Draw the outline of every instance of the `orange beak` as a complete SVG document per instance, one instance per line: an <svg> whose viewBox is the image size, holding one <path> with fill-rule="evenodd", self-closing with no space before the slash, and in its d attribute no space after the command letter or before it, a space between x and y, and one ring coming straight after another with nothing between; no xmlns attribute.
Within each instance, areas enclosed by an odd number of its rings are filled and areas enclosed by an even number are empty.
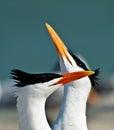
<svg viewBox="0 0 114 130"><path fill-rule="evenodd" d="M88 76L94 74L94 72L92 71L77 71L79 72L74 72L63 74L62 73L62 78L60 80L53 84L53 85L62 84L64 85L71 82L75 80L77 80L86 76Z"/></svg>
<svg viewBox="0 0 114 130"><path fill-rule="evenodd" d="M68 50L64 43L59 36L50 25L46 23L46 27L54 44L59 55L62 57L64 56L68 61L72 64L67 54ZM95 72L89 71L85 71L81 72L74 72L73 76L72 73L66 74L64 75L63 73L63 78L56 83L54 84L60 84L58 83L65 84L71 82L74 80L76 80L86 76L88 76L94 73ZM97 99L96 97L98 97L98 95L95 89L92 89L91 93L90 94L88 102L91 104L92 104L94 98ZM72 75L71 77L69 76Z"/></svg>
<svg viewBox="0 0 114 130"><path fill-rule="evenodd" d="M67 60L71 63L71 62L67 54L67 50L69 50L67 48L61 39L58 35L50 25L46 23L46 27L50 35L55 46L58 53L62 58L63 56L66 57Z"/></svg>

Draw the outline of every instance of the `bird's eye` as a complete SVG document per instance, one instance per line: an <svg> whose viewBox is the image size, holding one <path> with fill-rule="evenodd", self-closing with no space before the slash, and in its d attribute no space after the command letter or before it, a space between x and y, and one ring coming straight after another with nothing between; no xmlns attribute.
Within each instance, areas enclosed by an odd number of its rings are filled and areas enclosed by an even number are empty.
<svg viewBox="0 0 114 130"><path fill-rule="evenodd" d="M77 63L81 68L82 66L82 64L78 62Z"/></svg>

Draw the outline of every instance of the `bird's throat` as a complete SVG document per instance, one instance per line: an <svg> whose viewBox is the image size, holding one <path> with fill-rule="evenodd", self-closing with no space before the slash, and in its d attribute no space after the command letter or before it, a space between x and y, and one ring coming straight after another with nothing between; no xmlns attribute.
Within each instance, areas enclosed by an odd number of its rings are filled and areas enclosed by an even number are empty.
<svg viewBox="0 0 114 130"><path fill-rule="evenodd" d="M55 123L54 128L53 126L53 130L58 130L56 129L61 130L87 130L86 115L86 105L87 99L89 92L85 94L84 90L83 90L80 88L76 88L68 85L68 87L64 86L66 87L64 90L64 94L62 104L58 118Z"/></svg>

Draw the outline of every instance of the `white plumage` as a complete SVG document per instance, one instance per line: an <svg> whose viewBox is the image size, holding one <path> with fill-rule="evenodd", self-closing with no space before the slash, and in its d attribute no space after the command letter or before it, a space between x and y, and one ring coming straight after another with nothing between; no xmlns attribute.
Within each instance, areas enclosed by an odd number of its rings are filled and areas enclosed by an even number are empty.
<svg viewBox="0 0 114 130"><path fill-rule="evenodd" d="M60 87L64 86L63 85L68 83L72 81L83 77L89 75L93 74L93 72L91 71L87 71L77 72L65 74L60 75L60 74L47 73L43 74L31 74L24 72L20 70L13 70L12 73L12 77L15 81L16 79L16 84L17 88L15 93L17 97L17 105L19 121L19 129L22 130L51 130L51 129L47 121L47 119L45 113L45 103L48 96Z"/></svg>
<svg viewBox="0 0 114 130"><path fill-rule="evenodd" d="M55 122L53 128L53 130L87 130L86 113L86 104L87 100L91 87L91 82L89 77L85 77L83 78L72 82L68 84L64 87L64 94L63 98L62 103L59 114L56 121ZM84 69L88 69L87 68L83 62L81 61L76 57L70 53L69 53L67 48L57 34L50 25L46 24L46 26L49 32L53 42L59 55L60 68L61 68L62 73L68 73L73 72L84 71Z"/></svg>

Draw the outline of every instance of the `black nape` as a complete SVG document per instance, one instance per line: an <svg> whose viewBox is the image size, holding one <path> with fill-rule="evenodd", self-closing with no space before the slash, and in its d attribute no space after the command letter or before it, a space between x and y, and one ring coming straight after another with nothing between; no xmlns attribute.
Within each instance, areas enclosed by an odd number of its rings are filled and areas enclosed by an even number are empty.
<svg viewBox="0 0 114 130"><path fill-rule="evenodd" d="M96 86L95 87L99 85L99 82L98 84L99 76L98 78L100 71L99 67L98 69L94 70L95 73L94 74L89 76L90 80L92 84L92 86Z"/></svg>
<svg viewBox="0 0 114 130"><path fill-rule="evenodd" d="M70 52L69 52L71 56L72 56L75 61L77 65L85 70L89 70L88 69L84 63L75 55Z"/></svg>
<svg viewBox="0 0 114 130"><path fill-rule="evenodd" d="M90 80L92 84L92 86L97 86L98 84L98 80L99 80L98 76L100 72L100 69L97 69L93 72L96 72L94 74L89 76ZM71 56L72 56L75 61L77 65L85 70L89 70L85 64L75 55L70 52L69 52Z"/></svg>

